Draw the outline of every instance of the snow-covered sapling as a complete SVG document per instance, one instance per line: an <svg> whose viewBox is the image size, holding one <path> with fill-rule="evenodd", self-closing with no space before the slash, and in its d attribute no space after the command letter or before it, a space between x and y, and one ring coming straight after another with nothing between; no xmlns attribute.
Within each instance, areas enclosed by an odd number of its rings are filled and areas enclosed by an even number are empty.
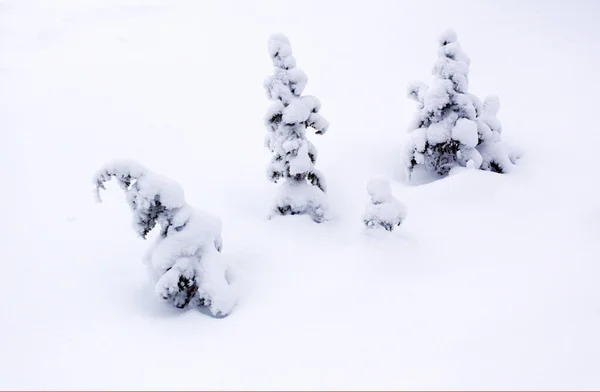
<svg viewBox="0 0 600 392"><path fill-rule="evenodd" d="M219 219L206 213L194 209L185 202L183 190L178 183L154 173L137 163L129 161L116 161L105 166L94 177L95 190L98 202L100 200L100 190L105 189L104 184L114 177L126 194L128 203L133 213L133 228L144 240L157 224L161 229L158 237L145 255L144 260L154 281L156 293L166 301L179 308L183 308L190 304L208 307L215 316L229 314L235 303L235 297L225 277L225 265L219 257L222 247L221 224Z"/></svg>
<svg viewBox="0 0 600 392"><path fill-rule="evenodd" d="M329 124L319 112L321 105L317 97L302 94L307 82L307 76L296 64L288 38L280 34L270 36L268 48L274 67L274 73L266 79L264 85L268 98L273 102L269 109L265 118L267 133L265 144L273 154L268 170L268 178L274 182L284 179L275 203L273 214L288 215L309 214L316 223L326 219L327 205L325 196L326 186L323 174L315 168L317 153L315 146L306 138L307 128L314 128L317 134L323 134L327 131Z"/></svg>
<svg viewBox="0 0 600 392"><path fill-rule="evenodd" d="M430 87L422 83L411 84L408 89L408 96L418 103L418 112L409 128L411 135L404 152L404 162L408 179L416 166L422 165L429 171L444 176L455 166L479 168L503 173L510 169L510 162L507 151L500 143L501 126L496 116L500 102L494 97L486 100L484 104L475 96L468 92L468 76L470 60L458 43L456 33L450 30L443 33L439 40L438 59L433 68L434 81Z"/></svg>
<svg viewBox="0 0 600 392"><path fill-rule="evenodd" d="M393 231L396 226L400 226L406 218L406 206L402 203L393 197L389 181L382 178L374 178L367 183L367 190L370 196L370 200L366 207L365 213L363 217L364 224L369 228L374 228L381 227L388 231Z"/></svg>
<svg viewBox="0 0 600 392"><path fill-rule="evenodd" d="M510 151L501 140L502 127L497 115L500 105L498 96L493 95L485 98L484 102L478 109L478 116L476 120L477 124L480 143L477 148L482 157L481 169L501 173L506 173L511 170L515 162L510 158L512 151Z"/></svg>

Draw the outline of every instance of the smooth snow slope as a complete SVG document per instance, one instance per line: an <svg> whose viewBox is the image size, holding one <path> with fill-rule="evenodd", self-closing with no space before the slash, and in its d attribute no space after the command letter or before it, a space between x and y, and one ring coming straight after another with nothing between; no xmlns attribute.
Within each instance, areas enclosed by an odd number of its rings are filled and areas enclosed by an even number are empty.
<svg viewBox="0 0 600 392"><path fill-rule="evenodd" d="M554 5L533 1L302 1L41 1L0 1L0 152L2 224L0 291L0 389L101 389L434 388L600 388L600 207L597 150L600 139L596 118L599 86L598 4L591 0ZM241 302L230 317L216 320L194 310L183 312L170 309L153 296L141 259L148 244L135 236L122 192L113 183L100 205L93 203L91 175L112 157L133 159L182 183L189 203L223 218L224 249ZM511 176L465 170L440 182L408 187L397 174L398 152L415 107L404 92L411 80L430 81L430 70L436 57L436 36L447 27L453 27L471 60L471 92L480 95L499 93L505 140L526 152ZM299 65L309 76L306 93L318 96L331 126L329 134L310 138L319 150L318 168L326 174L335 220L318 226L305 217L265 219L276 188L264 178L269 154L263 147L263 116L268 106L261 82L272 71L267 51L267 35L280 31L289 36ZM408 206L408 219L398 231L366 236L361 226L368 179L378 174L394 177L393 194Z"/></svg>

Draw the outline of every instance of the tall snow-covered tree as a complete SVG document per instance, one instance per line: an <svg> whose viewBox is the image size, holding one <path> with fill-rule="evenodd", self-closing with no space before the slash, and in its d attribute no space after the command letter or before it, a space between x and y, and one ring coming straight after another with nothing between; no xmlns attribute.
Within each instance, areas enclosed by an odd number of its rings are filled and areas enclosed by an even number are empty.
<svg viewBox="0 0 600 392"><path fill-rule="evenodd" d="M367 185L367 191L370 197L369 203L367 204L363 218L363 222L367 228L376 228L381 227L388 231L393 231L396 226L400 226L407 216L406 206L398 200L392 195L391 188L388 180L379 177L370 180Z"/></svg>
<svg viewBox="0 0 600 392"><path fill-rule="evenodd" d="M469 85L468 78L470 60L458 43L456 33L450 30L442 34L439 40L438 57L432 71L434 78L431 88L422 82L409 85L408 96L418 103L418 112L410 126L411 137L405 146L404 161L408 178L416 166L422 165L429 171L444 176L455 166L473 167L502 173L510 170L511 163L505 148L500 141L501 126L496 116L500 104L496 97L487 99L483 105L479 99L468 92Z"/></svg>
<svg viewBox="0 0 600 392"><path fill-rule="evenodd" d="M307 77L301 69L296 67L296 61L292 54L291 46L288 38L281 34L274 34L269 39L268 51L274 66L273 74L266 79L264 85L268 98L273 102L269 109L265 118L267 133L265 144L273 154L268 170L268 178L274 182L283 181L276 199L273 214L287 215L309 214L315 222L322 222L327 217L326 186L324 175L315 168L317 153L315 146L306 138L307 128L313 128L317 134L325 134L329 125L326 119L319 113L321 106L320 102L316 97L302 94L307 82Z"/></svg>
<svg viewBox="0 0 600 392"><path fill-rule="evenodd" d="M137 234L144 239L158 224L161 233L145 255L144 260L154 281L156 293L166 301L179 308L183 308L190 304L207 307L216 316L229 314L235 303L235 297L225 277L225 264L218 258L222 248L221 224L219 219L206 213L194 209L185 202L183 190L178 183L150 171L135 161L115 161L103 167L94 177L95 193L100 203L100 190L105 188L104 184L114 177L126 194L128 203L133 213L133 227Z"/></svg>

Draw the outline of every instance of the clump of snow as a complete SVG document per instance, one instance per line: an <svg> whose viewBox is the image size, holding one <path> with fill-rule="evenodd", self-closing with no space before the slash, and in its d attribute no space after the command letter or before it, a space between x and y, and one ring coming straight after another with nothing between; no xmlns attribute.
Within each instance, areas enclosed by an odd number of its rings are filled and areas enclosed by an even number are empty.
<svg viewBox="0 0 600 392"><path fill-rule="evenodd" d="M392 199L392 194L390 185L388 181L382 178L378 177L371 180L367 183L367 191L371 197L372 201L376 203L381 203L386 202Z"/></svg>
<svg viewBox="0 0 600 392"><path fill-rule="evenodd" d="M416 166L424 166L427 170L440 176L446 176L454 166L459 166L487 170L502 173L509 172L512 164L507 149L502 146L500 135L502 128L497 116L499 108L499 100L497 96L487 97L483 103L478 98L468 92L468 77L470 60L461 47L454 31L448 30L439 37L438 58L433 67L434 82L430 87L422 83L412 83L408 88L408 95L418 103L416 115L409 128L411 135L403 150L403 162L408 180Z"/></svg>
<svg viewBox="0 0 600 392"><path fill-rule="evenodd" d="M448 128L447 124L441 123L432 123L427 129L427 142L431 144L441 144L447 142L451 139L452 133Z"/></svg>
<svg viewBox="0 0 600 392"><path fill-rule="evenodd" d="M327 200L324 193L319 189L304 181L286 181L280 187L276 196L274 209L269 216L271 218L276 215L297 215L308 214L316 223L321 223L329 218Z"/></svg>
<svg viewBox="0 0 600 392"><path fill-rule="evenodd" d="M500 122L497 117L498 112L500 107L499 96L493 95L485 98L482 108L481 113L478 119L489 128L490 132L484 140L489 140L493 137L499 140L499 136L502 132L502 126Z"/></svg>
<svg viewBox="0 0 600 392"><path fill-rule="evenodd" d="M457 141L463 145L467 147L473 148L477 146L478 142L477 124L473 121L468 119L463 118L459 118L452 129L452 139Z"/></svg>
<svg viewBox="0 0 600 392"><path fill-rule="evenodd" d="M285 181L276 200L274 211L282 215L293 214L310 214L315 222L321 222L325 214L326 205L324 194L326 187L324 176L315 167L317 152L315 147L306 137L306 127L314 128L317 134L325 134L330 124L319 112L321 105L319 100L313 96L301 96L307 81L306 75L296 65L288 38L281 34L275 34L270 37L268 47L274 68L274 74L267 78L264 85L268 98L274 102L268 110L265 119L267 134L264 144L274 153L267 171L270 181L277 182L282 179ZM303 184L314 187L315 190L307 191ZM288 192L301 192L297 196Z"/></svg>
<svg viewBox="0 0 600 392"><path fill-rule="evenodd" d="M129 161L116 161L105 166L94 176L95 190L99 202L99 189L105 189L104 184L115 177L126 194L129 205L133 212L133 225L136 232L145 239L150 231L158 224L161 228L160 234L145 255L144 260L155 283L155 292L167 302L179 308L183 308L192 303L202 306L207 306L214 315L228 315L236 303L236 299L225 278L225 266L218 256L222 249L221 224L219 219L207 213L195 210L185 202L183 190L177 183L150 171L138 163Z"/></svg>
<svg viewBox="0 0 600 392"><path fill-rule="evenodd" d="M425 97L429 88L427 84L420 82L414 82L409 84L407 94L408 96L420 104L418 108L422 108L424 103Z"/></svg>
<svg viewBox="0 0 600 392"><path fill-rule="evenodd" d="M457 35L455 31L451 29L447 29L439 35L438 40L438 41L442 47L450 43L456 42L457 40Z"/></svg>
<svg viewBox="0 0 600 392"><path fill-rule="evenodd" d="M511 171L517 159L511 159L512 155L508 147L501 140L490 140L482 143L478 146L478 150L480 153L482 158L481 169L487 170L499 173L507 173Z"/></svg>
<svg viewBox="0 0 600 392"><path fill-rule="evenodd" d="M393 197L389 181L383 178L378 177L371 180L367 183L367 191L370 196L370 202L367 204L363 219L364 224L369 228L374 228L381 227L388 231L393 231L396 226L400 226L405 219L407 214L405 205Z"/></svg>

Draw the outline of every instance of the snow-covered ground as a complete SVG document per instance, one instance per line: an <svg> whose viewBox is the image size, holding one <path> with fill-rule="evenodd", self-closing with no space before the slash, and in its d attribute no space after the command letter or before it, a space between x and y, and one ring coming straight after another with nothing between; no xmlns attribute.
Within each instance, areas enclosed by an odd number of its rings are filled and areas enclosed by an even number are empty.
<svg viewBox="0 0 600 392"><path fill-rule="evenodd" d="M597 2L479 1L242 1L92 0L46 1L0 0L0 203L3 213L0 286L0 388L5 389L315 389L600 388L600 178L596 161L600 135L597 124L600 57ZM197 311L175 311L156 298L141 261L149 242L139 239L131 228L131 214L118 187L110 183L102 204L94 203L92 173L113 158L134 159L183 185L188 203L222 218L225 259L241 301L229 317L217 320ZM470 90L477 95L499 94L505 141L525 151L516 169L509 176L467 169L432 184L409 186L402 181L399 153L416 106L404 93L411 80L430 81L437 35L448 27L454 28L466 53L471 57ZM306 93L318 95L331 126L327 135L310 137L320 151L317 166L326 175L334 220L319 225L299 216L265 219L278 187L265 179L270 153L263 146L263 117L269 105L261 83L272 70L266 40L275 31L289 36L299 66L309 75ZM393 178L392 193L409 208L407 220L393 233L366 234L362 226L367 181L377 174Z"/></svg>

